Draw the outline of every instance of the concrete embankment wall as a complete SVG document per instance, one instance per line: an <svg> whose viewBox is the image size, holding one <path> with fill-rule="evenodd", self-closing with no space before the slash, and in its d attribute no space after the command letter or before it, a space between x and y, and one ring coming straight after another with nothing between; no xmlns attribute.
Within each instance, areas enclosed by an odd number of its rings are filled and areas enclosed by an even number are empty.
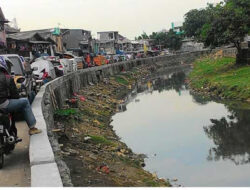
<svg viewBox="0 0 250 190"><path fill-rule="evenodd" d="M217 56L229 57L233 57L236 58L237 50L236 48L220 48L212 50L211 54L212 53L215 54Z"/></svg>
<svg viewBox="0 0 250 190"><path fill-rule="evenodd" d="M54 127L54 121L53 114L55 110L63 106L67 98L71 97L74 92L78 92L82 88L92 83L95 84L102 80L103 78L118 74L123 70L129 70L137 66L145 64L155 64L165 67L191 63L201 55L209 53L209 51L199 51L201 52L196 52L167 56L161 56L149 58L139 59L91 68L78 71L56 79L42 87L35 99L32 106L37 122L37 127L42 129L43 133L31 136L30 141L30 148L31 180L31 186L36 187L51 187L72 186L69 173L69 170L65 164L60 158L60 150L59 145L52 131Z"/></svg>

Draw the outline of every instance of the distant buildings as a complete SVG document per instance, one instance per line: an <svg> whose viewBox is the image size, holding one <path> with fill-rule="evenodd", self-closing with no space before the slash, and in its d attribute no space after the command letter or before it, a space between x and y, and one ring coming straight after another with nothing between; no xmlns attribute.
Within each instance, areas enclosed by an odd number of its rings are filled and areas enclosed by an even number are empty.
<svg viewBox="0 0 250 190"><path fill-rule="evenodd" d="M132 41L125 37L119 34L118 42L118 46L119 50L126 52L131 51L133 51L133 46Z"/></svg>
<svg viewBox="0 0 250 190"><path fill-rule="evenodd" d="M39 30L23 31L21 33L19 28L18 30L17 24L13 27L7 24L9 21L5 19L2 11L0 7L0 51L7 50L8 53L16 53L25 56L30 56L32 51L33 56L36 53L54 55L54 52L62 53L67 51L71 51L74 55L81 56L88 54L86 53L105 54L122 54L127 52L136 51L143 51L146 45L149 50L151 49L152 41L150 40L146 40L132 41L125 37L120 35L118 31L106 31L97 33L97 39L93 39L91 35L91 31L80 29L67 29L51 28Z"/></svg>
<svg viewBox="0 0 250 190"><path fill-rule="evenodd" d="M107 31L103 32L97 32L97 39L96 43L98 44L99 53L116 54L116 50L118 49L118 45L119 35L118 31Z"/></svg>
<svg viewBox="0 0 250 190"><path fill-rule="evenodd" d="M93 52L92 51L92 39L91 32L87 30L79 29L60 29L63 43L63 45L67 51L71 51L76 55L82 56L84 54Z"/></svg>
<svg viewBox="0 0 250 190"><path fill-rule="evenodd" d="M1 53L5 52L7 44L6 41L6 35L5 28L5 24L9 22L5 17L3 13L1 7L0 10L0 53Z"/></svg>

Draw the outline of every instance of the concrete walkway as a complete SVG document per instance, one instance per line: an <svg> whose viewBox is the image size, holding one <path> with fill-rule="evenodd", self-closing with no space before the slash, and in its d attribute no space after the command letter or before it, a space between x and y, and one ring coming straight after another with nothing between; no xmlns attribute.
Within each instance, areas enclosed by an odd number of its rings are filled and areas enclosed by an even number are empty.
<svg viewBox="0 0 250 190"><path fill-rule="evenodd" d="M30 185L30 172L29 151L29 142L28 127L25 122L18 122L17 125L18 132L18 136L24 140L22 142L17 144L16 147L13 152L9 155L5 156L5 163L3 169L0 170L0 187L29 187Z"/></svg>

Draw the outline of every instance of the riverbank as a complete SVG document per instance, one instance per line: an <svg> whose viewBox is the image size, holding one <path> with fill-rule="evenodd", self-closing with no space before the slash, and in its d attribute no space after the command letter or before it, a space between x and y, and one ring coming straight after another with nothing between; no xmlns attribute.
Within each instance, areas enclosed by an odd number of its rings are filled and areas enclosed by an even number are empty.
<svg viewBox="0 0 250 190"><path fill-rule="evenodd" d="M119 111L119 105L123 102L129 91L131 91L138 80L144 80L156 69L155 66L145 65L109 78L106 78L101 82L95 85L84 87L79 93L78 97L82 97L75 104L73 100L66 106L62 110L58 110L55 115L55 128L54 133L58 134L61 150L61 156L68 166L71 174L72 185L81 187L88 186L102 187L107 186L139 187L152 186L170 186L169 182L163 179L159 179L156 175L142 169L145 165L144 161L145 155L137 155L121 141L110 125L112 115Z"/></svg>
<svg viewBox="0 0 250 190"><path fill-rule="evenodd" d="M227 57L217 57L213 55L209 55L211 56L204 57L194 62L194 67L192 71L189 76L189 84L192 90L196 93L216 98L217 99L224 99L235 100L246 101L250 102L250 65L242 66L237 66L235 63L235 58Z"/></svg>

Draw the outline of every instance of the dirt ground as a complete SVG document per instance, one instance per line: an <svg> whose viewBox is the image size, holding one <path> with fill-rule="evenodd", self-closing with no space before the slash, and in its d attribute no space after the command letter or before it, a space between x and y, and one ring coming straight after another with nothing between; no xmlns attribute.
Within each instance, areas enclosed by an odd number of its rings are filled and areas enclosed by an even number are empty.
<svg viewBox="0 0 250 190"><path fill-rule="evenodd" d="M160 187L171 186L169 182L163 179L159 179L156 175L148 172L143 169L145 165L144 161L145 155L136 155L124 143L120 142L118 137L113 130L110 124L112 115L119 111L118 107L124 100L128 92L132 90L137 81L148 77L151 71L156 70L151 66L143 67L138 67L129 72L124 72L121 74L104 80L96 85L89 86L84 88L68 102L64 109L57 111L55 115L55 129L53 130L58 136L61 149L61 155L68 166L70 170L73 186L80 187L92 186L97 187L137 187L156 186Z"/></svg>

